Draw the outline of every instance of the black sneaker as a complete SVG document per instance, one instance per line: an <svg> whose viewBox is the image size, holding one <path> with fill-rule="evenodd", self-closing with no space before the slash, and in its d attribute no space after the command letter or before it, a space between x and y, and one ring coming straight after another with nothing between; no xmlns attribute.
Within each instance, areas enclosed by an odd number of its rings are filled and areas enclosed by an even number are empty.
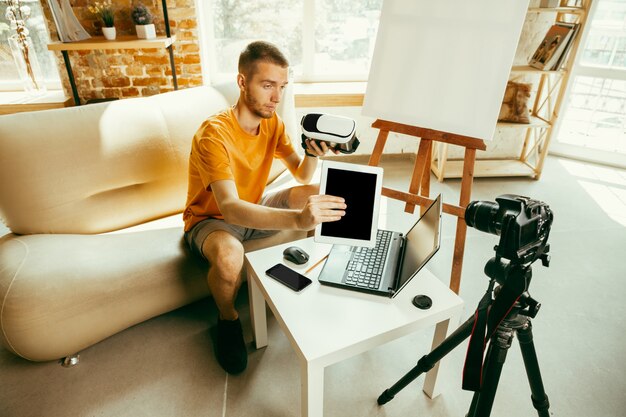
<svg viewBox="0 0 626 417"><path fill-rule="evenodd" d="M239 319L232 321L218 319L215 344L215 351L218 362L227 373L232 374L237 374L243 372L247 366L247 351L243 336L242 326Z"/></svg>

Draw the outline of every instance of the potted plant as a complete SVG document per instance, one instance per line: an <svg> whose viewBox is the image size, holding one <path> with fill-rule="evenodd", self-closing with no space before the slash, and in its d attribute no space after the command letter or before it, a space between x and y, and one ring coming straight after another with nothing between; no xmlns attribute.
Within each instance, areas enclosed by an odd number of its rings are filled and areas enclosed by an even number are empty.
<svg viewBox="0 0 626 417"><path fill-rule="evenodd" d="M152 15L147 7L141 3L139 3L133 7L131 15L135 25L137 37L141 39L151 39L156 38L156 33L155 26L153 23L153 19Z"/></svg>
<svg viewBox="0 0 626 417"><path fill-rule="evenodd" d="M100 19L103 25L102 30L103 34L107 40L114 40L116 36L116 31L114 25L114 13L113 8L111 4L111 0L105 0L101 2L97 1L92 5L88 7L88 10L95 15Z"/></svg>

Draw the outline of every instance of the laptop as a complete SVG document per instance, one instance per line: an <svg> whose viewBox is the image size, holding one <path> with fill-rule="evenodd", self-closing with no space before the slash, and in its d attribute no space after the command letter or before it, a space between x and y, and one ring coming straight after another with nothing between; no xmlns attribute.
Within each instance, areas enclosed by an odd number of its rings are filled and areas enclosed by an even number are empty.
<svg viewBox="0 0 626 417"><path fill-rule="evenodd" d="M378 229L377 233L376 244L373 248L351 246L347 245L333 245L318 279L321 284L393 298L411 281L438 250L440 246L442 204L441 195L438 196L417 220L406 234L393 231Z"/></svg>

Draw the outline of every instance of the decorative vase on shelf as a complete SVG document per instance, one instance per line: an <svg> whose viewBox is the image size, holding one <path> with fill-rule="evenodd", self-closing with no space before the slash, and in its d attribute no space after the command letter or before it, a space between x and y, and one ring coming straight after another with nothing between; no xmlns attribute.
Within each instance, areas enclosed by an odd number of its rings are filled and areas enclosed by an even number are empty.
<svg viewBox="0 0 626 417"><path fill-rule="evenodd" d="M137 36L140 39L152 39L156 38L156 32L155 25L151 23L152 24L137 25L135 26L136 30Z"/></svg>
<svg viewBox="0 0 626 417"><path fill-rule="evenodd" d="M135 24L136 31L138 39L152 39L156 38L156 33L155 26L153 23L153 17L150 11L146 6L141 3L137 3L133 8L131 14L132 19Z"/></svg>
<svg viewBox="0 0 626 417"><path fill-rule="evenodd" d="M102 31L105 38L105 39L110 40L115 40L116 36L116 28L114 27L102 27Z"/></svg>
<svg viewBox="0 0 626 417"><path fill-rule="evenodd" d="M44 79L37 57L35 53L34 45L30 37L24 35L16 34L8 37L8 41L18 73L20 79L24 87L24 89L28 94L36 96L46 94L46 89Z"/></svg>

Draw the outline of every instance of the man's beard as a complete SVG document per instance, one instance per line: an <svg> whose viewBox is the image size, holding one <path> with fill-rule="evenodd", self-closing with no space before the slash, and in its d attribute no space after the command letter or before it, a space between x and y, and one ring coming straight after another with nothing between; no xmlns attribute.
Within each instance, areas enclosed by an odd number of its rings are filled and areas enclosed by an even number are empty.
<svg viewBox="0 0 626 417"><path fill-rule="evenodd" d="M244 92L244 97L245 103L248 108L252 113L261 118L268 119L272 117L274 113L274 111L265 110L264 106L260 105L258 101L251 95L246 88Z"/></svg>

